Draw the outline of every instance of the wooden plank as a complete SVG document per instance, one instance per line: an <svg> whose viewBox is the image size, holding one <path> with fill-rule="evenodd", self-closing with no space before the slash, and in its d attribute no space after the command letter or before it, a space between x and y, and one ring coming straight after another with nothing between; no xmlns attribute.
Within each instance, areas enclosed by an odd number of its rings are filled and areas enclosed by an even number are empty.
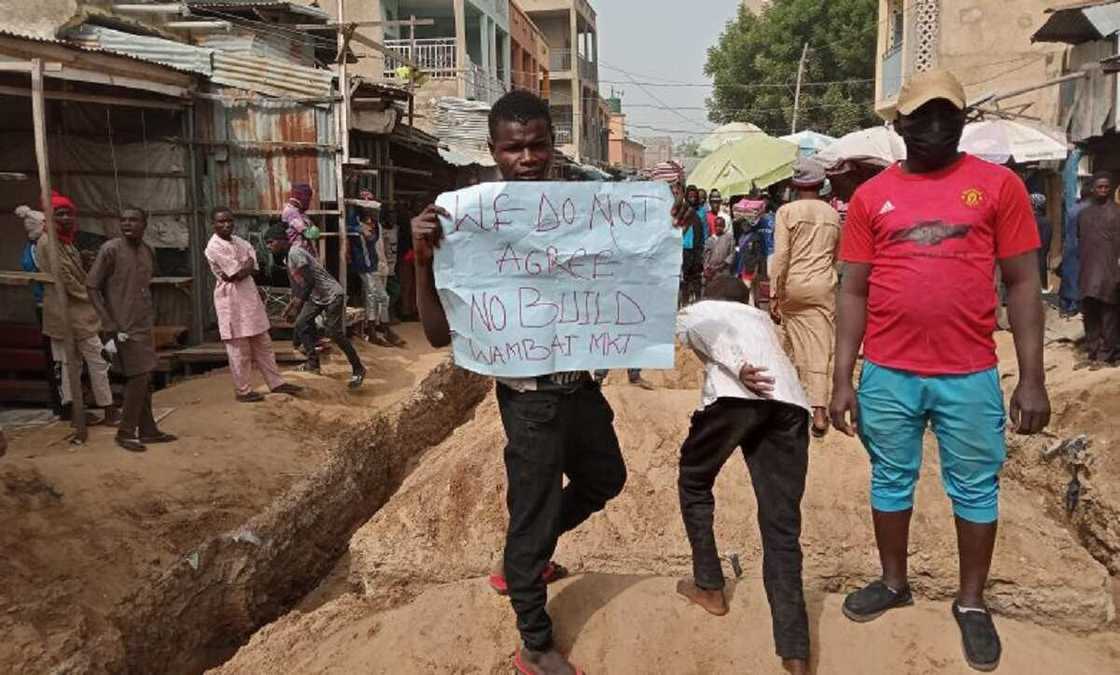
<svg viewBox="0 0 1120 675"><path fill-rule="evenodd" d="M64 348L68 355L66 373L72 394L72 418L75 429L76 442L83 443L88 439L81 374L82 360L75 346L73 330L70 320L68 293L62 284L54 284L53 288L63 317L63 336ZM31 79L32 107L35 147L39 176L40 194L45 198L52 194L49 164L49 153L47 145L44 85L42 62L35 58L32 62ZM47 248L54 266L54 276L60 276L62 257L55 228L53 209L46 208L44 213Z"/></svg>
<svg viewBox="0 0 1120 675"><path fill-rule="evenodd" d="M191 103L187 101L175 103L134 98L54 91L47 91L43 93L47 99L90 103L115 106L171 110L180 110ZM0 94L26 97L31 96L31 92L24 88L0 85Z"/></svg>
<svg viewBox="0 0 1120 675"><path fill-rule="evenodd" d="M25 286L35 283L44 283L53 284L53 276L48 273L40 272L10 271L0 271L0 285L17 286ZM153 277L152 285L189 286L193 281L193 277Z"/></svg>

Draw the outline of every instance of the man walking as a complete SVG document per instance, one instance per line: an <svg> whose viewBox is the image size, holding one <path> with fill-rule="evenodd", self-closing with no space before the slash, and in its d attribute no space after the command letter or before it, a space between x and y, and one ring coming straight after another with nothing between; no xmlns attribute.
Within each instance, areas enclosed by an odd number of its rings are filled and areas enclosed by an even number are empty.
<svg viewBox="0 0 1120 675"><path fill-rule="evenodd" d="M1077 217L1080 252L1080 277L1081 307L1085 329L1085 348L1091 367L1098 368L1106 364L1115 366L1120 359L1120 207L1114 199L1115 186L1109 173L1099 172L1093 176L1091 202L1082 209Z"/></svg>
<svg viewBox="0 0 1120 675"><path fill-rule="evenodd" d="M613 414L597 383L585 372L563 372L531 378L498 378L496 394L508 441L505 450L509 520L502 568L490 580L496 590L509 592L523 644L515 658L515 668L524 675L569 675L578 672L554 646L551 620L546 610L547 596L546 584L564 575L564 569L550 560L561 535L575 528L622 491L627 474L613 426ZM489 115L490 149L504 181L543 181L549 179L554 149L554 135L548 104L530 92L516 89L495 102ZM417 301L426 338L435 347L447 346L451 340L449 325L435 285L433 257L443 235L439 217L449 217L444 209L430 204L411 224L417 271Z"/></svg>
<svg viewBox="0 0 1120 675"><path fill-rule="evenodd" d="M252 275L257 269L256 253L251 244L234 234L234 216L228 207L219 207L213 210L213 234L205 250L205 256L216 278L214 302L220 336L227 351L237 401L247 403L264 401L264 397L252 389L251 372L254 364L264 377L269 389L274 393L294 395L301 391L300 387L285 382L278 369L269 334L270 324L264 304Z"/></svg>
<svg viewBox="0 0 1120 675"><path fill-rule="evenodd" d="M840 238L840 215L819 196L825 180L825 168L813 159L798 158L791 184L798 191L795 200L778 209L774 234L774 253L770 271L770 313L784 328L786 348L794 363L813 407L813 436L823 437L829 428L827 411L835 334L835 310L837 281L836 260Z"/></svg>
<svg viewBox="0 0 1120 675"><path fill-rule="evenodd" d="M966 662L978 670L992 670L999 665L1002 647L983 597L997 531L999 476L1005 457L1005 413L993 337L997 301L994 272L998 263L1007 291L1009 313L1017 353L1020 380L1011 398L1010 418L1018 434L1036 434L1047 425L1050 415L1042 358L1043 323L1037 263L1039 240L1025 186L1012 171L958 152L964 126L966 98L960 82L946 70L918 73L900 89L895 127L907 146L907 158L860 187L851 202L840 255L847 264L842 283L831 411L834 425L845 434L858 432L871 458L871 506L883 577L846 598L842 610L852 621L871 621L891 609L912 603L906 569L913 496L921 464L923 431L931 425L938 439L943 483L954 507L960 562L960 587L951 612L960 629ZM851 378L862 342L865 358L857 397Z"/></svg>
<svg viewBox="0 0 1120 675"><path fill-rule="evenodd" d="M126 207L121 212L119 224L121 236L102 245L86 279L90 299L100 317L103 330L113 335L121 371L126 379L121 417L116 439L117 445L130 452L144 452L148 444L166 443L178 440L175 436L159 430L153 417L150 376L157 363L157 359L152 332L155 316L150 287L154 269L154 255L143 239L147 224L146 213L138 207Z"/></svg>
<svg viewBox="0 0 1120 675"><path fill-rule="evenodd" d="M99 337L101 324L87 289L87 274L75 242L78 233L77 208L69 198L54 191L50 199L50 207L54 212L55 233L43 237L54 237L54 248L41 238L38 248L38 258L43 269L54 275L56 282L62 285L68 297L68 312L64 312L53 289L43 297L43 333L50 338L52 352L56 366L56 380L60 382L62 419L72 419L73 395L70 379L67 375L71 357L63 340L67 321L73 336L75 348L88 369L90 383L96 406L104 411L103 424L116 426L120 421L119 412L113 407L113 396L108 376L110 365L103 355L103 345ZM52 250L58 255L57 263L52 256Z"/></svg>
<svg viewBox="0 0 1120 675"><path fill-rule="evenodd" d="M805 486L808 463L809 402L765 312L749 306L749 291L743 283L730 277L719 277L705 289L704 300L681 310L677 324L678 338L698 355L705 369L701 408L693 414L689 434L682 447L678 485L681 509L693 556L693 578L679 581L677 591L715 616L729 613L723 589L725 583L713 531L715 501L712 489L720 471L737 447L743 451L758 503L758 518L763 549L763 580L771 610L776 651L790 673L808 673L809 629L802 585L801 519L800 506Z"/></svg>
<svg viewBox="0 0 1120 675"><path fill-rule="evenodd" d="M316 318L322 315L326 333L347 358L352 370L348 385L352 389L357 389L362 385L367 372L345 331L344 320L344 293L342 287L327 271L318 260L304 248L290 245L287 233L281 224L270 228L266 236L270 250L274 253L287 252L287 267L293 295L283 315L289 320L295 319L294 336L308 358L302 370L317 374L321 372L319 355L317 351L318 335Z"/></svg>

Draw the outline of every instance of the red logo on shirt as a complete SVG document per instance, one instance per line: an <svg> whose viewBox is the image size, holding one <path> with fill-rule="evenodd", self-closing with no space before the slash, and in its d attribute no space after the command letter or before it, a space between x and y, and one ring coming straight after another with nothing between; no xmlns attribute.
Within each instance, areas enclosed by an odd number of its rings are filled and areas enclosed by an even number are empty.
<svg viewBox="0 0 1120 675"><path fill-rule="evenodd" d="M979 188L970 188L962 191L961 199L965 206L972 208L977 208L984 202L984 194Z"/></svg>

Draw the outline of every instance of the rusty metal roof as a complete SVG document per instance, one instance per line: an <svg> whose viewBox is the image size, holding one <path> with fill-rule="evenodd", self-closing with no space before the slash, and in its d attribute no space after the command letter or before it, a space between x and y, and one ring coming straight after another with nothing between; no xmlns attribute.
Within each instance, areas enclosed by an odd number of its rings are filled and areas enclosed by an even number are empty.
<svg viewBox="0 0 1120 675"><path fill-rule="evenodd" d="M1051 42L1076 44L1103 39L1120 31L1120 3L1116 0L1099 0L1092 2L1084 2L1056 7L1046 10L1050 16L1038 31L1032 35L1032 42Z"/></svg>

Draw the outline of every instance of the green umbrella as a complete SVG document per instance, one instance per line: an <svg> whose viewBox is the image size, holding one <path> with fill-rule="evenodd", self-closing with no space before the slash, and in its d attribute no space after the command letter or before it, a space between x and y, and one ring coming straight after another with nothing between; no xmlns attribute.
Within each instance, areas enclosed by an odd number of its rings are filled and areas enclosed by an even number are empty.
<svg viewBox="0 0 1120 675"><path fill-rule="evenodd" d="M798 145L763 134L755 134L741 140L724 145L701 161L688 177L688 183L707 190L717 189L726 196L749 194L753 188L763 189L793 176L793 164L797 156Z"/></svg>

